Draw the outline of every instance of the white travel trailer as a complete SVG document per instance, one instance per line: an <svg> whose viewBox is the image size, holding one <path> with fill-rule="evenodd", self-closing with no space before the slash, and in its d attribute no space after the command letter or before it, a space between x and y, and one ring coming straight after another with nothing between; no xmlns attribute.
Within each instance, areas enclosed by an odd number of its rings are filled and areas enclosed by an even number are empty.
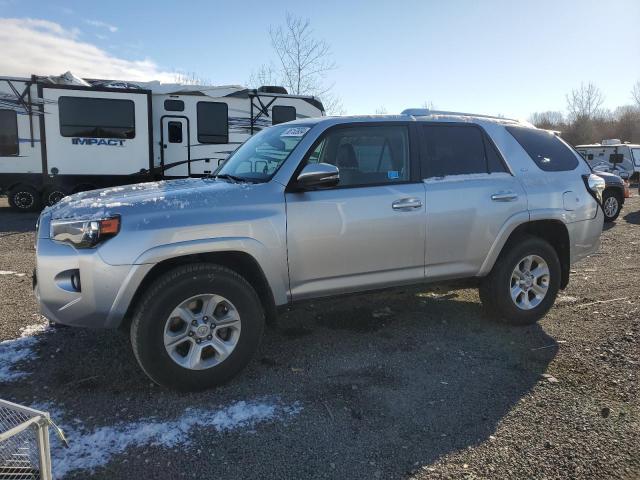
<svg viewBox="0 0 640 480"><path fill-rule="evenodd" d="M629 178L636 172L640 172L640 144L632 144L616 139L604 140L600 143L581 145L575 147L578 152L582 155L594 170L606 171L618 174L623 178Z"/></svg>
<svg viewBox="0 0 640 480"><path fill-rule="evenodd" d="M150 180L210 175L239 144L264 127L293 120L324 115L323 104L316 97L291 95L282 87L264 87L249 89L239 86L192 86L101 80L83 80L68 72L60 77L0 78L0 192L7 194L12 207L21 210L36 210L43 204L51 205L66 195L78 191Z"/></svg>

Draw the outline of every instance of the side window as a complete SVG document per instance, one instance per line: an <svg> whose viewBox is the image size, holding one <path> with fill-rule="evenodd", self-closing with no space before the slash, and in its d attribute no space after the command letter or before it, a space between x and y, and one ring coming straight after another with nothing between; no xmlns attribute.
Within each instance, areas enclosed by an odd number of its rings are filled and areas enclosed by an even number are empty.
<svg viewBox="0 0 640 480"><path fill-rule="evenodd" d="M556 135L548 131L522 127L506 127L507 131L514 137L536 164L541 169L545 171L567 171L574 170L578 165L578 159L571 149L564 144Z"/></svg>
<svg viewBox="0 0 640 480"><path fill-rule="evenodd" d="M214 102L197 102L197 128L198 142L208 144L221 144L228 143L228 107L226 103Z"/></svg>
<svg viewBox="0 0 640 480"><path fill-rule="evenodd" d="M422 153L421 157L423 176L427 178L467 174L488 173L488 160L485 156L485 148L483 134L480 128L474 126L452 125L426 125L421 127L422 131ZM492 159L491 163L497 168L497 164L501 162L493 146L489 144ZM496 171L504 171L504 166L502 169Z"/></svg>
<svg viewBox="0 0 640 480"><path fill-rule="evenodd" d="M18 139L17 114L15 110L5 109L0 109L0 156L9 156L18 155Z"/></svg>
<svg viewBox="0 0 640 480"><path fill-rule="evenodd" d="M409 180L409 144L407 126L373 126L339 128L330 130L308 157L308 162L319 162L332 164L337 166L340 172L340 181L339 186L362 186L380 184L395 183Z"/></svg>
<svg viewBox="0 0 640 480"><path fill-rule="evenodd" d="M182 122L170 121L167 126L168 128L168 139L169 143L183 143Z"/></svg>
<svg viewBox="0 0 640 480"><path fill-rule="evenodd" d="M184 111L184 103L182 100L168 99L164 101L164 109L167 111L177 111L181 112Z"/></svg>
<svg viewBox="0 0 640 480"><path fill-rule="evenodd" d="M291 106L279 106L277 105L272 108L272 125L283 123L294 120L296 120L296 111L295 107Z"/></svg>
<svg viewBox="0 0 640 480"><path fill-rule="evenodd" d="M484 137L485 148L486 152L487 159L488 171L491 173L508 172L502 159L496 148L491 141Z"/></svg>
<svg viewBox="0 0 640 480"><path fill-rule="evenodd" d="M130 100L63 96L58 98L60 132L63 137L85 137L131 139L135 137L135 109L134 102Z"/></svg>

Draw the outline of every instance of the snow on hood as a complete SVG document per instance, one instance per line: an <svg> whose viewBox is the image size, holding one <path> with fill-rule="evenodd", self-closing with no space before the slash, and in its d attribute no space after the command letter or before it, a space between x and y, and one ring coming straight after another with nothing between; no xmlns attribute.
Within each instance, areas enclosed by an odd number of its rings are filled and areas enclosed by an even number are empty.
<svg viewBox="0 0 640 480"><path fill-rule="evenodd" d="M232 190L253 188L254 184L234 183L221 180L188 178L184 179L142 183L81 192L64 198L54 206L46 208L44 213L50 213L52 219L83 219L103 218L107 216L133 210L138 211L142 206L150 209L177 210L188 208L195 208L210 204L223 194Z"/></svg>

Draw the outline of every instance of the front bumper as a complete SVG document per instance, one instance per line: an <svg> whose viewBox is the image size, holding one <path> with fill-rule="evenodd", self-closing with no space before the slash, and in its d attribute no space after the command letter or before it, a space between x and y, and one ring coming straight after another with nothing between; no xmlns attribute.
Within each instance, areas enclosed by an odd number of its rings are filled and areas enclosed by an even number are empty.
<svg viewBox="0 0 640 480"><path fill-rule="evenodd" d="M66 325L96 328L115 328L119 326L141 281L153 265L110 265L103 261L97 249L76 249L69 245L46 238L38 238L37 247L36 270L34 274L34 291L43 315L54 322ZM78 276L76 281L71 280L74 274Z"/></svg>

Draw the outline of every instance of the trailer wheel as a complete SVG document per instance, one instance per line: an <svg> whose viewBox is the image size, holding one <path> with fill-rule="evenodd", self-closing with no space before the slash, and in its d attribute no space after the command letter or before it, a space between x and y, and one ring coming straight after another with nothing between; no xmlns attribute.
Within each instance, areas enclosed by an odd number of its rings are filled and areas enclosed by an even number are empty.
<svg viewBox="0 0 640 480"><path fill-rule="evenodd" d="M41 201L40 196L36 189L27 185L19 185L14 187L9 191L8 200L11 207L16 210L24 212L31 212L38 211L41 207Z"/></svg>
<svg viewBox="0 0 640 480"><path fill-rule="evenodd" d="M53 186L46 189L43 194L43 203L47 206L51 206L59 202L63 198L68 195L67 191L63 187Z"/></svg>

